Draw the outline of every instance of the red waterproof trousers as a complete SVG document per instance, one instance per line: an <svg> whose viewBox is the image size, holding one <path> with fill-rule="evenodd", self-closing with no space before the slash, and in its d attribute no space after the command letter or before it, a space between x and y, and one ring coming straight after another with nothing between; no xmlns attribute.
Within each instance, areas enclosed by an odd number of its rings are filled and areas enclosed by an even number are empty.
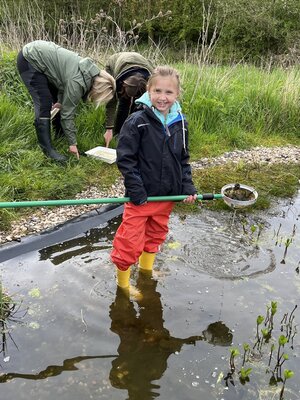
<svg viewBox="0 0 300 400"><path fill-rule="evenodd" d="M137 262L139 257L143 251L154 253L158 252L160 245L165 241L168 231L168 223L170 214L173 208L173 202L152 202L137 206L132 203L125 203L122 222L117 231L113 243L113 249L111 253L111 260L119 269L124 271Z"/></svg>

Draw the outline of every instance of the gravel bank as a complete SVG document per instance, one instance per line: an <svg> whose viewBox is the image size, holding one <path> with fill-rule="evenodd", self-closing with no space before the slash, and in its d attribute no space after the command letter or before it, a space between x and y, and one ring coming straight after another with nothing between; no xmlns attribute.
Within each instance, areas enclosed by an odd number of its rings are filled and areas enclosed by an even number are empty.
<svg viewBox="0 0 300 400"><path fill-rule="evenodd" d="M33 212L28 218L23 218L17 223L13 224L9 232L0 232L0 244L12 241L20 241L22 237L29 235L36 234L56 226L93 209L101 207L101 205L85 205L81 206L67 206L50 208L46 207L37 209L33 208ZM300 163L300 146L287 146L285 147L279 147L269 148L257 147L250 150L229 152L215 158L204 158L192 163L192 169L199 169L217 165L225 164L229 162L238 163L241 161L252 164L259 163L265 163L269 164L274 163ZM75 196L79 199L88 198L115 197L120 197L124 196L124 192L122 179L119 179L108 191L102 191L94 187L89 188Z"/></svg>

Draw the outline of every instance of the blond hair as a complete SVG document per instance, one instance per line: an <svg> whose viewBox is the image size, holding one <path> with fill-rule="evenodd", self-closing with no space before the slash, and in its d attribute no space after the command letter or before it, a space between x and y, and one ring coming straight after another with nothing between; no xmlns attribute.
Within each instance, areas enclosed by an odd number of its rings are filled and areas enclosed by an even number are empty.
<svg viewBox="0 0 300 400"><path fill-rule="evenodd" d="M158 77L168 77L173 78L177 81L178 87L178 92L180 92L180 78L179 74L177 70L171 67L167 66L157 66L153 71L148 80L147 88L149 91L149 89L153 83L154 79L156 79Z"/></svg>
<svg viewBox="0 0 300 400"><path fill-rule="evenodd" d="M104 70L101 70L99 75L94 78L92 87L88 95L88 99L96 104L96 109L99 105L108 103L114 96L116 89L116 83L114 78L108 73Z"/></svg>

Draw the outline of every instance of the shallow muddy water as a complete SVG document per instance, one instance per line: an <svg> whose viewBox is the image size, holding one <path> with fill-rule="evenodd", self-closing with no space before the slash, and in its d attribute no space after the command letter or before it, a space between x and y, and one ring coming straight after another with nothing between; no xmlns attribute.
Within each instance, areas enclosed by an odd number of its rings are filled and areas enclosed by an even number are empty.
<svg viewBox="0 0 300 400"><path fill-rule="evenodd" d="M0 356L0 381L1 399L52 400L114 399L147 400L158 398L165 400L222 400L262 400L279 399L282 382L274 386L269 385L272 374L267 371L272 340L276 348L269 367L275 368L278 336L290 333L290 339L283 349L289 357L281 368L293 370L296 375L285 383L285 399L299 400L300 340L295 328L299 321L300 278L299 273L300 249L300 195L291 202L287 200L265 214L246 215L242 210L217 213L205 208L198 214L185 216L172 214L168 239L156 260L153 276L146 276L133 269L132 281L144 295L142 299L129 301L116 289L113 266L109 260L112 238L120 221L119 217L72 239L15 257L0 264L2 285L16 303L13 315L5 321L7 329L4 333L5 345ZM270 343L262 342L260 351L254 346L256 341L256 320L259 315L265 316L271 301L278 303ZM249 382L241 383L238 374L242 367L244 342L250 345L252 355L243 368L252 368ZM229 361L231 348L239 349L240 355L235 358L235 371L231 377ZM290 329L282 321L285 315L291 320Z"/></svg>

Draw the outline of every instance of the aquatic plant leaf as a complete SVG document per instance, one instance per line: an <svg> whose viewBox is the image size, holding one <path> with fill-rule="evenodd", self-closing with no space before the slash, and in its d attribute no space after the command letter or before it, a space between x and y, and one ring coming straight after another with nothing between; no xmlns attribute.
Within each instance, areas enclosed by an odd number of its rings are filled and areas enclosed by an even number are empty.
<svg viewBox="0 0 300 400"><path fill-rule="evenodd" d="M279 339L278 340L279 344L282 346L283 346L287 343L287 339L284 335L280 335Z"/></svg>
<svg viewBox="0 0 300 400"><path fill-rule="evenodd" d="M35 330L40 328L40 324L36 322L32 321L34 322L30 322L28 326L30 327L30 328Z"/></svg>
<svg viewBox="0 0 300 400"><path fill-rule="evenodd" d="M243 366L239 372L241 376L241 378L246 379L244 378L248 377L252 370L252 368L243 369L245 368Z"/></svg>
<svg viewBox="0 0 300 400"><path fill-rule="evenodd" d="M259 325L264 321L264 317L260 315L257 317L257 325Z"/></svg>
<svg viewBox="0 0 300 400"><path fill-rule="evenodd" d="M176 241L177 242L171 242L167 244L168 248L173 249L177 249L181 247L181 243L180 243Z"/></svg>
<svg viewBox="0 0 300 400"><path fill-rule="evenodd" d="M28 292L29 296L34 297L32 298L37 298L41 297L40 289L38 288L34 288L32 289Z"/></svg>
<svg viewBox="0 0 300 400"><path fill-rule="evenodd" d="M249 344L248 343L244 343L243 345L244 351L248 351L250 348Z"/></svg>
<svg viewBox="0 0 300 400"><path fill-rule="evenodd" d="M273 301L271 303L271 314L274 315L275 315L275 314L277 311L277 302Z"/></svg>
<svg viewBox="0 0 300 400"><path fill-rule="evenodd" d="M230 349L231 356L234 357L238 356L240 353L238 349L237 348L234 348Z"/></svg>
<svg viewBox="0 0 300 400"><path fill-rule="evenodd" d="M294 376L294 372L291 370L284 370L284 377L285 379L289 379L293 377Z"/></svg>
<svg viewBox="0 0 300 400"><path fill-rule="evenodd" d="M270 334L268 329L261 329L261 332L264 338L267 338L269 335Z"/></svg>
<svg viewBox="0 0 300 400"><path fill-rule="evenodd" d="M219 383L223 380L224 376L224 373L222 372L221 371L217 379L217 383Z"/></svg>

